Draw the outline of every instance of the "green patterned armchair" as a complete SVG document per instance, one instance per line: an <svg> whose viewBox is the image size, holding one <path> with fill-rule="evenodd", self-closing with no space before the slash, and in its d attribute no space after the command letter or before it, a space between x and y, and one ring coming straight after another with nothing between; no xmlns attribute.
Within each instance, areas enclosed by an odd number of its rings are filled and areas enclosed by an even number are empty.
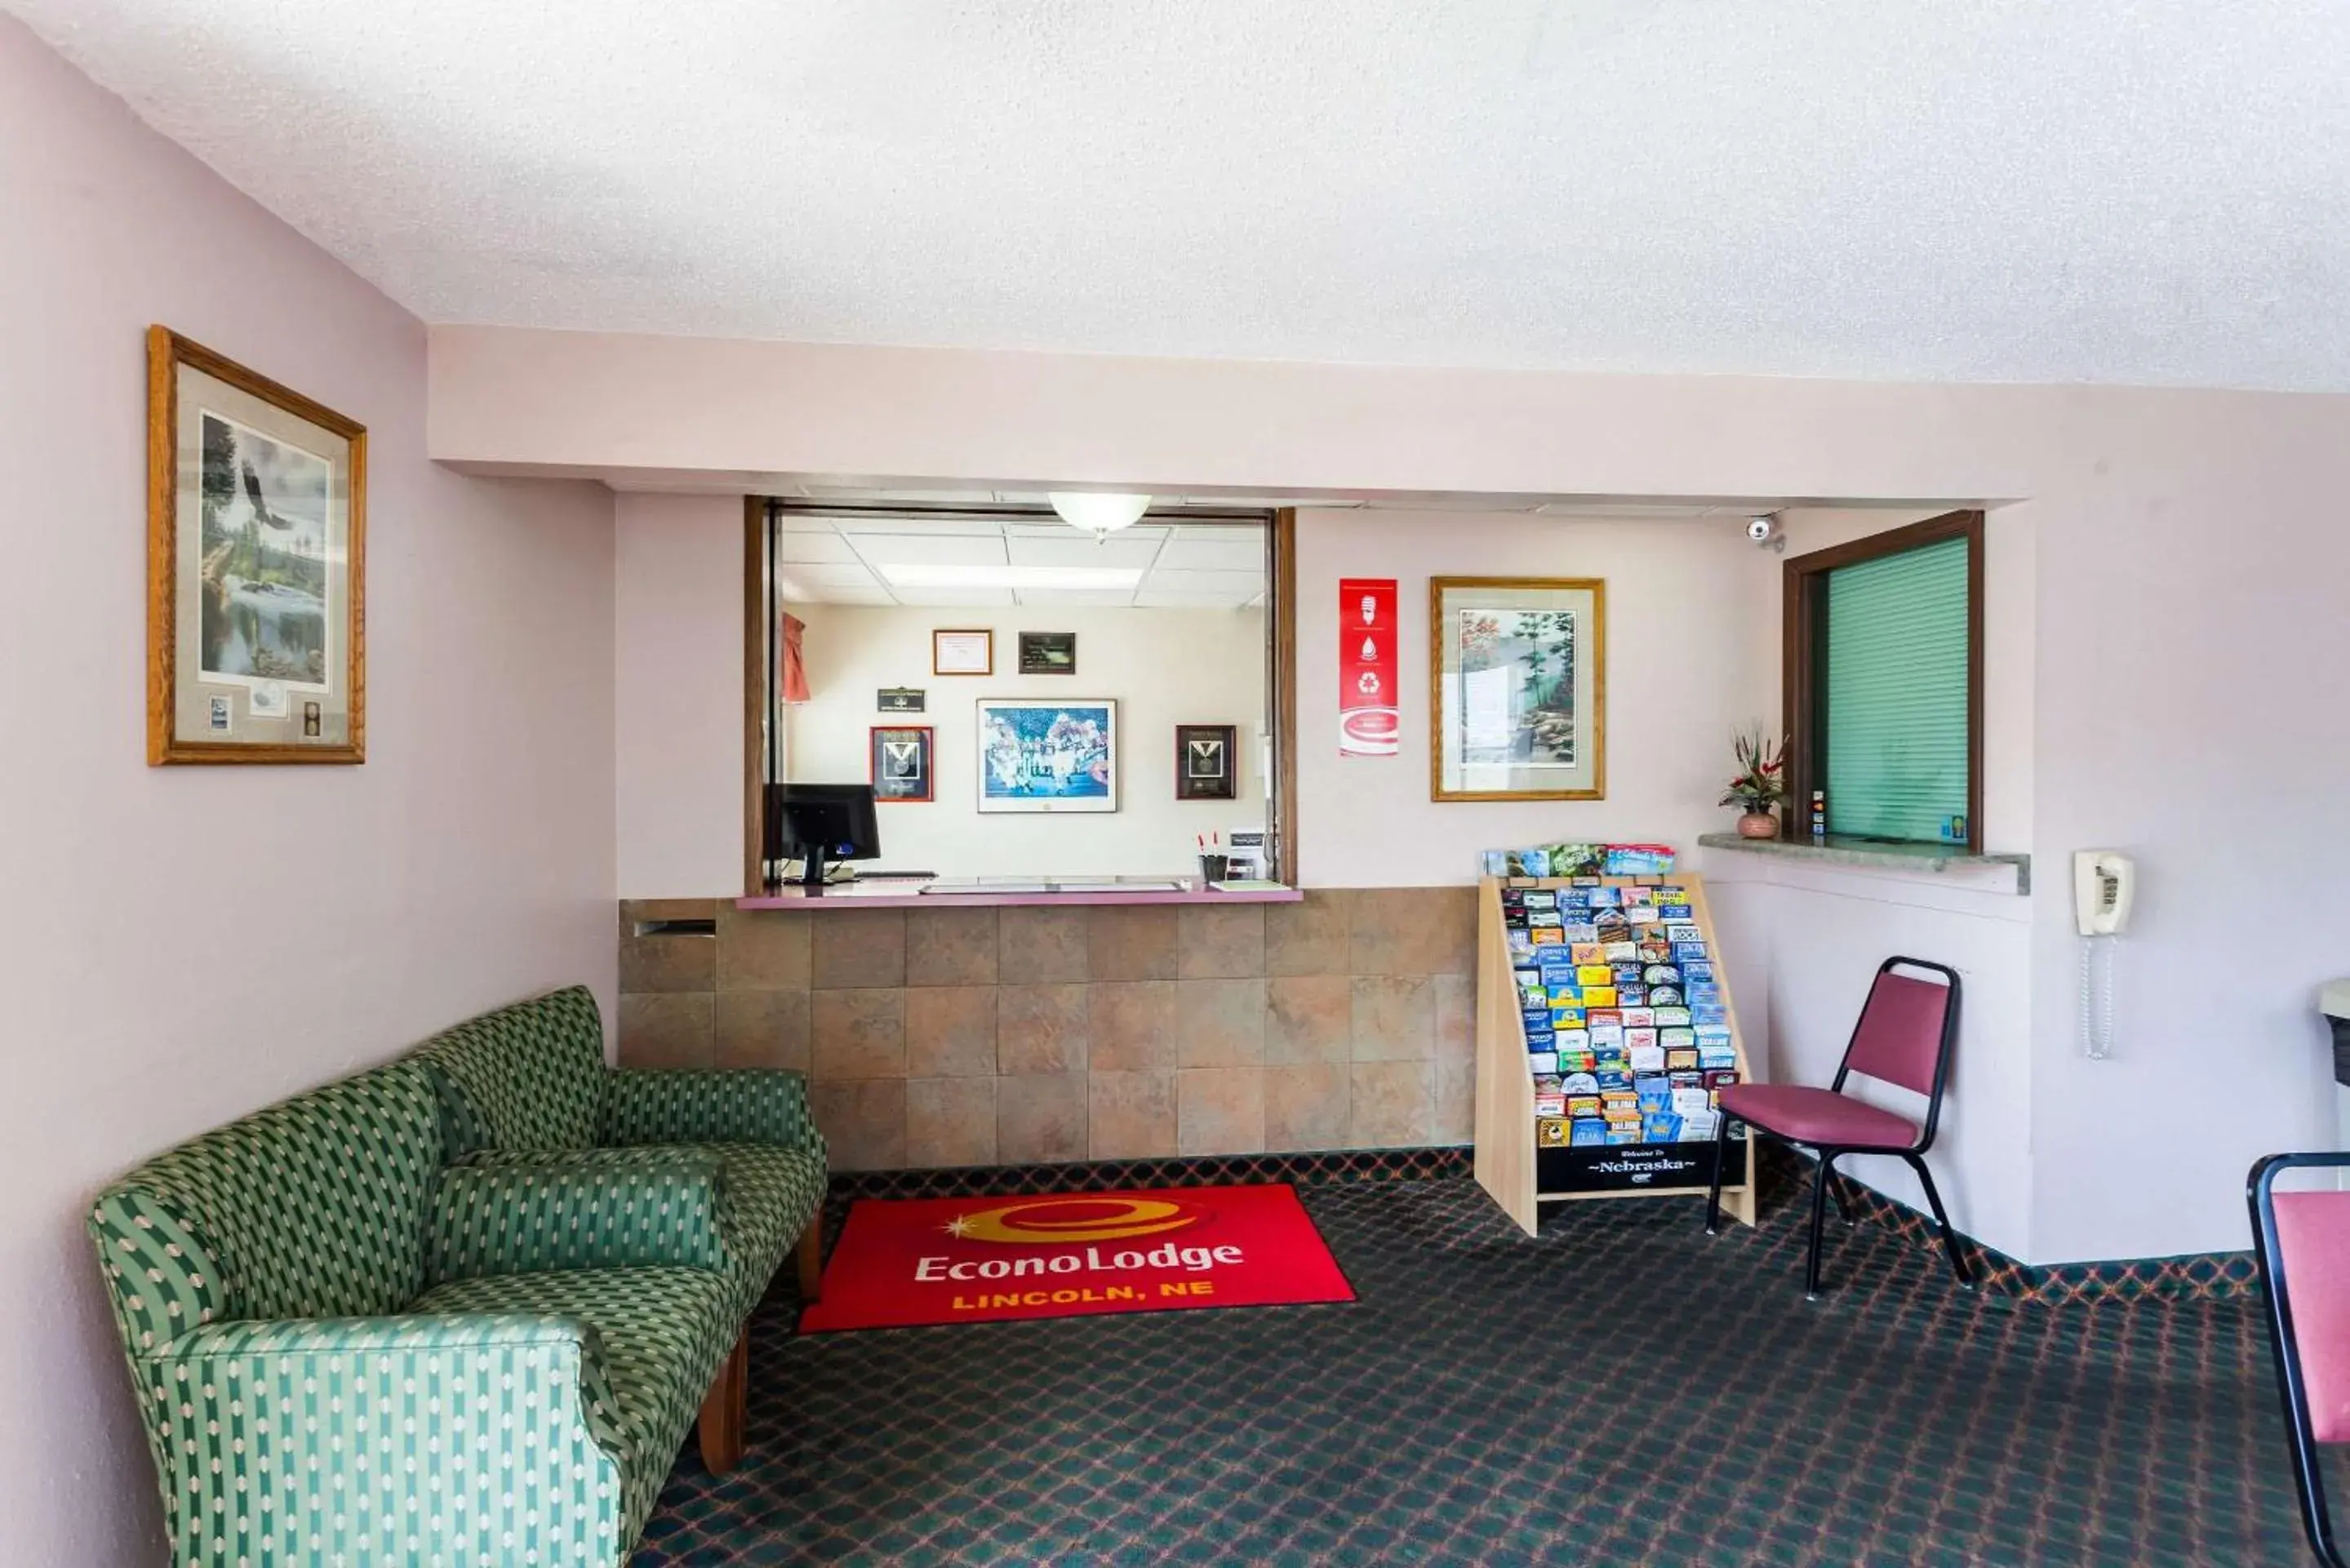
<svg viewBox="0 0 2350 1568"><path fill-rule="evenodd" d="M175 1564L623 1563L708 1391L739 1380L742 1283L729 1239L723 1161L709 1150L673 1149L620 1168L443 1168L440 1086L422 1064L406 1061L349 1078L257 1113L151 1160L99 1196L89 1217L155 1465Z"/></svg>

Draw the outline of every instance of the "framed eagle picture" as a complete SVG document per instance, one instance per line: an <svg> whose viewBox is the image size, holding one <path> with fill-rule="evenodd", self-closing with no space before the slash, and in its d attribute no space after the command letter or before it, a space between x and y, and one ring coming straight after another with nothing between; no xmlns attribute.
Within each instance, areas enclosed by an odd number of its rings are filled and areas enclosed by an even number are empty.
<svg viewBox="0 0 2350 1568"><path fill-rule="evenodd" d="M870 754L870 778L877 802L926 803L934 800L932 774L932 728L926 726L872 726L869 731Z"/></svg>
<svg viewBox="0 0 2350 1568"><path fill-rule="evenodd" d="M148 751L150 763L359 763L364 760L364 565L367 431L360 424L159 325L149 329Z"/></svg>
<svg viewBox="0 0 2350 1568"><path fill-rule="evenodd" d="M1236 798L1236 725L1177 725L1176 730L1176 799L1180 800L1232 800Z"/></svg>

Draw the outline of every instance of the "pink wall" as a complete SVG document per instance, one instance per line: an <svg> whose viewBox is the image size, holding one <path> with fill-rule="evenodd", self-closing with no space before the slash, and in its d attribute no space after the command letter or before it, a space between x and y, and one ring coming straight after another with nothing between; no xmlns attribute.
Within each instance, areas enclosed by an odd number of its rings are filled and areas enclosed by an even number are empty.
<svg viewBox="0 0 2350 1568"><path fill-rule="evenodd" d="M1722 827L1726 815L1715 806L1732 730L1770 716L1737 677L1769 607L1746 591L1756 555L1735 519L1662 523L1513 514L1301 510L1297 535L1298 794L1302 803L1300 879L1307 886L1409 886L1474 882L1480 848L1557 841L1652 840L1692 846L1697 834ZM1430 803L1427 670L1429 578L1447 574L1598 577L1607 579L1607 798L1589 802ZM1393 757L1341 757L1336 722L1338 581L1347 576L1397 577L1402 670L1400 752Z"/></svg>
<svg viewBox="0 0 2350 1568"><path fill-rule="evenodd" d="M628 494L616 497L615 676L618 893L622 898L732 897L742 891L743 785L743 496Z"/></svg>
<svg viewBox="0 0 2350 1568"><path fill-rule="evenodd" d="M591 485L467 479L430 463L424 449L425 334L419 323L163 140L5 18L0 20L0 464L20 480L6 519L11 613L0 622L0 665L16 676L0 790L0 992L9 1127L0 1158L0 1495L12 1563L124 1565L161 1561L152 1475L80 1220L88 1195L136 1159L276 1097L385 1057L471 1011L565 981L612 991L611 498ZM370 431L369 761L362 768L150 770L143 760L144 327L161 320L362 421Z"/></svg>
<svg viewBox="0 0 2350 1568"><path fill-rule="evenodd" d="M2005 1081L2028 1085L2029 1131L2025 1215L2001 1222L2039 1262L2243 1246L2241 1177L2257 1152L2332 1140L2315 985L2350 967L2350 837L2341 830L2344 781L2350 778L2350 709L2324 699L2324 680L2350 664L2349 534L2335 520L2350 484L2350 398L2089 388L1888 385L1707 377L1635 378L885 349L443 327L433 331L432 449L448 460L552 472L666 471L676 484L835 476L1243 488L2012 501L2031 567L1992 614L2031 619L2030 699L2003 710L2004 746L2029 755L2028 807L2010 794L1999 819L2026 822L2039 873L2030 919L2024 980L2030 1046ZM2140 857L2146 891L2119 962L2122 1023L2114 1061L2085 1062L2074 1038L2068 854L2112 844ZM1452 866L1488 833L1450 807L1308 775L1300 793L1308 864L1331 876L1329 849ZM1434 516L1407 552L1474 571L1485 558L1457 516ZM1752 697L1752 656L1721 677ZM1609 824L1644 815L1610 799ZM1640 765L1619 747L1610 770ZM1692 814L1679 795L1659 815Z"/></svg>

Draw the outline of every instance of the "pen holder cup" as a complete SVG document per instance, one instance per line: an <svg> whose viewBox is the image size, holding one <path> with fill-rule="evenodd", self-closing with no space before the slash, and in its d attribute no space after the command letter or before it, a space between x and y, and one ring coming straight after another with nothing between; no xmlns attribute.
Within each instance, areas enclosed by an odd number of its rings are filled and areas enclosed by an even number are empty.
<svg viewBox="0 0 2350 1568"><path fill-rule="evenodd" d="M1228 874L1229 857L1225 855L1202 853L1199 857L1202 883L1211 883L1224 879Z"/></svg>

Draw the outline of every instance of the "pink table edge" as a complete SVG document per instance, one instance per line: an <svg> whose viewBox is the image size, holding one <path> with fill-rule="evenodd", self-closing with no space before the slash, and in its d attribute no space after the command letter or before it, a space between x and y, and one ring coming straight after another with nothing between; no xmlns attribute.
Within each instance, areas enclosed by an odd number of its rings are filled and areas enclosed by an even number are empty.
<svg viewBox="0 0 2350 1568"><path fill-rule="evenodd" d="M1105 888L1062 893L994 892L922 894L911 890L912 884L874 883L833 887L813 892L789 886L774 895L737 898L733 906L740 910L841 909L962 909L990 907L1264 904L1302 902L1303 890L1292 888L1225 892L1202 888L1181 890L1122 890Z"/></svg>

